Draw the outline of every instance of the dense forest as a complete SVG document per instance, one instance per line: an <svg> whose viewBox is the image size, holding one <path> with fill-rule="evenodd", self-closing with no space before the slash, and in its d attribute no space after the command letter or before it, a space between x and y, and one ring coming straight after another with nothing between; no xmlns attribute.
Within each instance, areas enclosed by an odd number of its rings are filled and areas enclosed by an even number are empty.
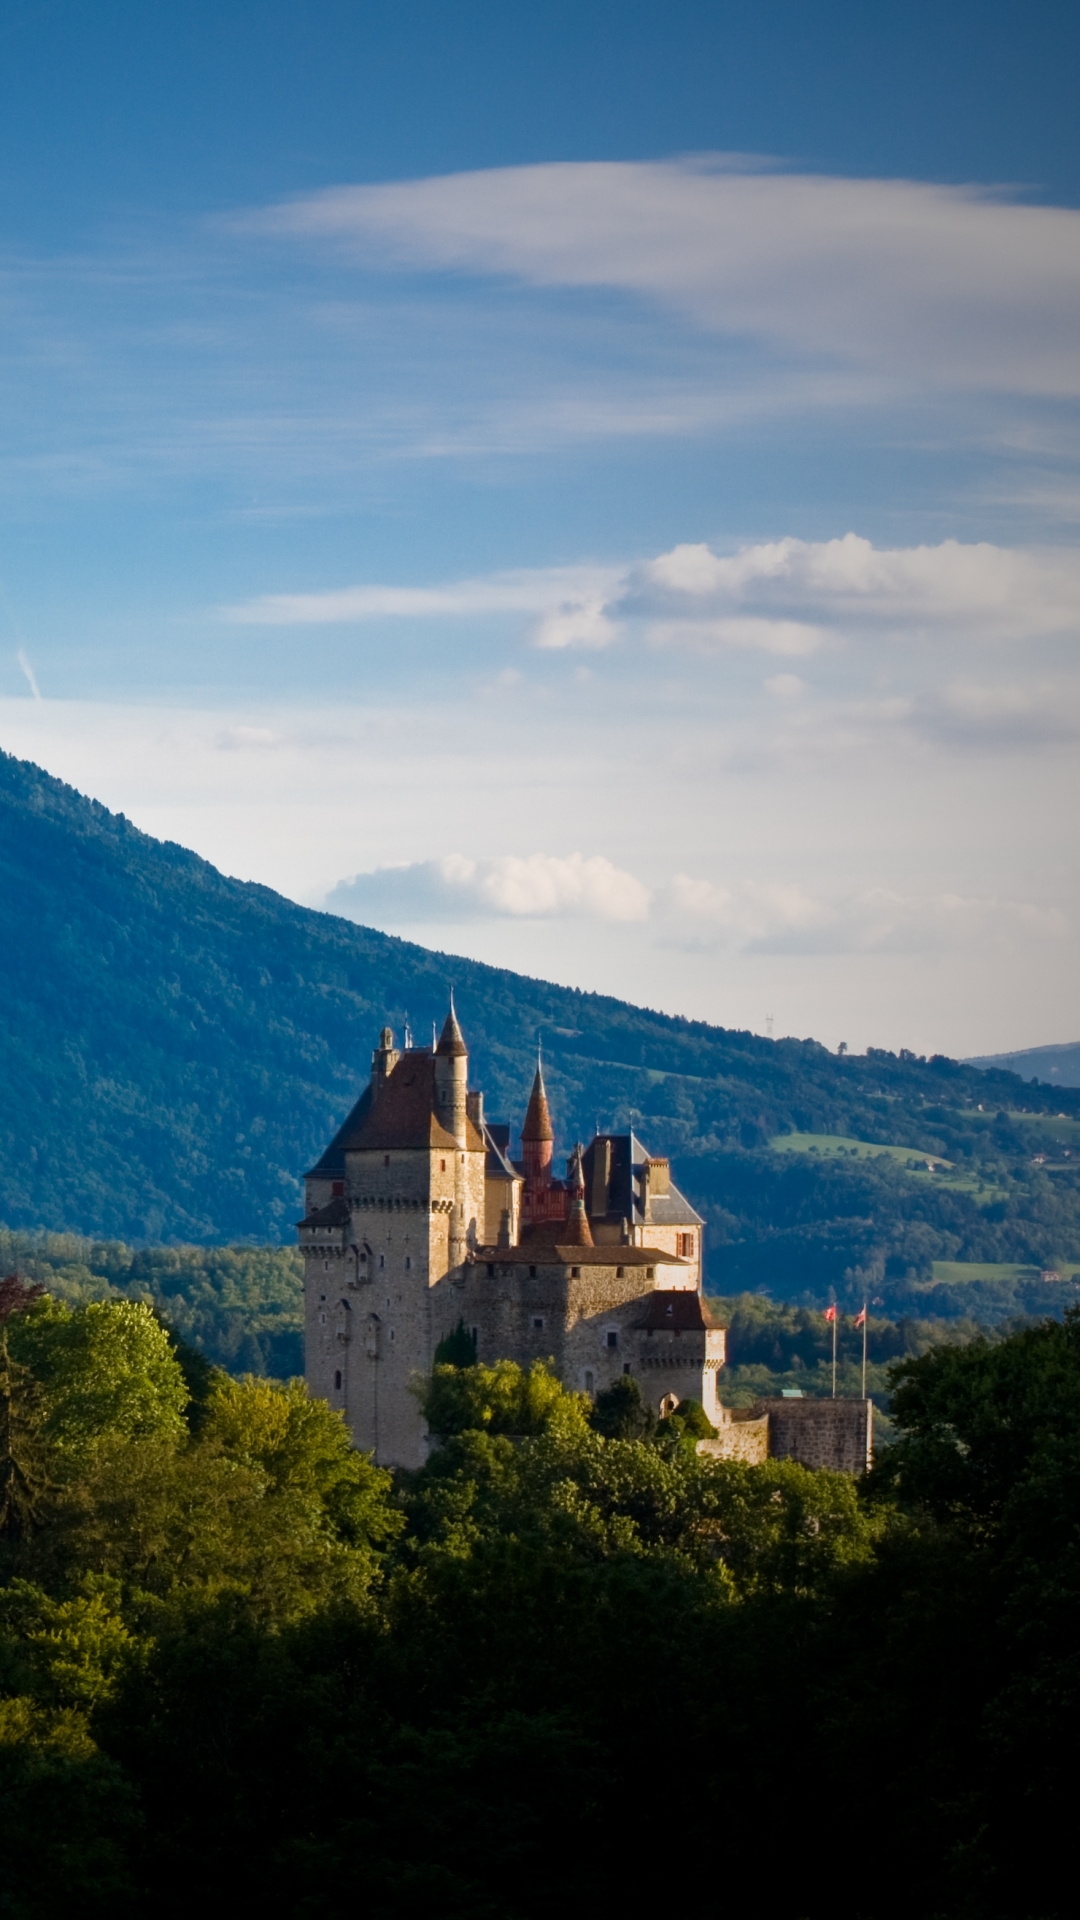
<svg viewBox="0 0 1080 1920"><path fill-rule="evenodd" d="M1080 1092L906 1052L833 1055L811 1039L769 1039L663 1015L442 955L298 906L261 887L229 879L186 849L154 840L30 764L0 754L0 1218L11 1230L66 1232L131 1246L289 1243L300 1198L299 1176L318 1154L366 1079L371 1046L384 1021L422 1031L443 1013L451 973L472 1054L472 1080L486 1089L490 1115L520 1123L540 1031L562 1148L593 1126L637 1127L651 1150L673 1155L678 1180L709 1221L709 1288L723 1295L762 1290L794 1304L873 1297L888 1316L997 1318L1066 1307L1080 1255Z"/></svg>
<svg viewBox="0 0 1080 1920"><path fill-rule="evenodd" d="M890 1385L897 1439L866 1482L776 1461L757 1468L698 1455L690 1411L653 1428L629 1393L588 1404L545 1371L441 1362L425 1391L439 1445L422 1471L392 1477L352 1450L341 1418L295 1383L229 1377L167 1332L147 1303L112 1298L72 1305L12 1279L0 1287L0 1834L4 1911L16 1920L185 1915L207 1904L305 1920L437 1914L469 1920L533 1920L552 1912L722 1902L769 1915L833 1916L839 1903L857 1919L1052 1920L1072 1909L1071 1740L1077 1710L1075 1518L1080 1494L1080 1312L994 1340L939 1346L894 1362Z"/></svg>

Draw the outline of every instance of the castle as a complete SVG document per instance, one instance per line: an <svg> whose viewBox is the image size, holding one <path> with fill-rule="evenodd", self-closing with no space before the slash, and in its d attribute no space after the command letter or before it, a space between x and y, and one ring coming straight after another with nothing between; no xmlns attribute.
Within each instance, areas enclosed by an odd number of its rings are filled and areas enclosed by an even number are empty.
<svg viewBox="0 0 1080 1920"><path fill-rule="evenodd" d="M587 1148L575 1147L562 1180L554 1175L552 1120L539 1065L521 1132L521 1158L510 1157L510 1128L486 1121L482 1093L469 1090L467 1048L452 1005L437 1045L399 1050L388 1027L373 1054L370 1083L306 1180L306 1212L298 1228L305 1269L306 1378L311 1391L343 1412L357 1447L389 1466L422 1466L430 1445L415 1386L431 1370L438 1343L462 1324L470 1331L479 1361L552 1359L563 1384L593 1396L626 1374L638 1380L645 1403L660 1417L686 1398L698 1401L719 1433L708 1449L761 1460L769 1449L770 1416L735 1421L719 1400L718 1376L725 1359L725 1331L712 1318L702 1292L702 1219L672 1183L668 1159L650 1155L635 1134L598 1134Z"/></svg>

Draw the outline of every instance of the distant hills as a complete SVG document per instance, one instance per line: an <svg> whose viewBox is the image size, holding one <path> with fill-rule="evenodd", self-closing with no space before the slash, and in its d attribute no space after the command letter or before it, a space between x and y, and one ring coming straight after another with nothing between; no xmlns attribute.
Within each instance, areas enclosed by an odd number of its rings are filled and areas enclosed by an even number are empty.
<svg viewBox="0 0 1080 1920"><path fill-rule="evenodd" d="M1008 1070L1016 1073L1025 1081L1039 1080L1043 1085L1080 1088L1080 1042L1026 1049L1013 1053L973 1058L965 1063L986 1070Z"/></svg>
<svg viewBox="0 0 1080 1920"><path fill-rule="evenodd" d="M1012 1072L877 1050L838 1058L813 1040L772 1040L665 1015L431 951L294 904L264 887L229 879L187 849L154 839L31 764L0 754L0 1221L20 1230L42 1227L131 1242L289 1242L300 1199L299 1179L357 1095L381 1024L424 1032L444 1014L449 977L491 1116L521 1123L540 1029L562 1151L594 1127L636 1125L653 1150L675 1156L680 1183L709 1219L709 1281L716 1293L766 1287L781 1299L855 1298L871 1287L891 1312L964 1312L977 1295L935 1285L933 1261L982 1262L982 1317L1071 1298L1039 1275L1056 1264L1080 1261L1079 1093L1029 1087ZM795 1151L775 1152L769 1142L796 1133ZM865 1142L906 1149L903 1154L866 1154Z"/></svg>

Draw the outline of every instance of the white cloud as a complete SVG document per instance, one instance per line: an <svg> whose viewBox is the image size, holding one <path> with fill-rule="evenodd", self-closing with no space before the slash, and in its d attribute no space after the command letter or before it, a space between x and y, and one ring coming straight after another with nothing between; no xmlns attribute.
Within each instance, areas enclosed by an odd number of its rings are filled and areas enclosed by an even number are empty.
<svg viewBox="0 0 1080 1920"><path fill-rule="evenodd" d="M657 903L657 920L669 944L697 948L726 948L764 954L917 953L996 942L1058 940L1068 935L1069 923L1062 910L1014 900L944 893L909 896L880 886L831 897L813 897L797 885L741 881L730 888L677 873Z"/></svg>
<svg viewBox="0 0 1080 1920"><path fill-rule="evenodd" d="M763 683L766 691L775 698L783 700L799 699L808 692L807 683L797 675L786 673L769 677Z"/></svg>
<svg viewBox="0 0 1080 1920"><path fill-rule="evenodd" d="M874 632L982 640L1019 640L1080 631L1080 552L1070 548L1012 548L951 540L908 548L881 548L852 531L818 543L787 537L720 555L705 544L684 544L636 565L521 570L420 588L376 584L300 594L266 594L222 611L232 624L278 626L518 615L540 648L605 647L621 636L628 622L639 622L650 644L714 652L735 648L795 657L813 653L841 634Z"/></svg>
<svg viewBox="0 0 1080 1920"><path fill-rule="evenodd" d="M614 288L653 298L703 326L915 380L1040 395L1080 393L1080 344L1074 320L1080 300L1080 214L1072 209L1012 204L987 190L904 181L754 173L709 159L697 162L545 164L379 185L337 187L248 215L239 224L250 230L346 244L367 260L379 254L405 266L513 276L543 286Z"/></svg>
<svg viewBox="0 0 1080 1920"><path fill-rule="evenodd" d="M731 555L716 554L706 545L681 545L643 565L628 580L622 611L667 616L668 623L682 620L692 633L707 606L722 621L737 607L772 620L795 619L810 634L815 627L878 625L926 632L946 629L998 638L1022 638L1080 628L1080 553L1071 548L1009 549L986 542L965 544L953 539L911 548L883 549L850 531L842 537L814 543L792 538L743 547Z"/></svg>
<svg viewBox="0 0 1080 1920"><path fill-rule="evenodd" d="M623 579L620 569L582 566L505 572L428 587L362 585L320 592L266 594L221 610L230 624L274 626L339 624L391 619L439 619L511 614L539 616L539 644L553 646L569 645L569 639L543 637L550 626L552 633L565 630L572 639L592 645L607 643L594 637L601 627L608 627L603 603Z"/></svg>
<svg viewBox="0 0 1080 1920"><path fill-rule="evenodd" d="M640 881L602 856L576 853L564 857L539 854L475 860L456 854L425 861L379 868L339 883L326 898L326 910L357 921L392 925L488 917L537 918L581 917L611 922L632 922L647 919L651 895Z"/></svg>
<svg viewBox="0 0 1080 1920"><path fill-rule="evenodd" d="M802 622L751 617L704 620L685 619L650 622L645 629L646 639L655 646L682 646L708 653L732 648L753 649L784 656L803 656L818 650L829 637L827 630Z"/></svg>

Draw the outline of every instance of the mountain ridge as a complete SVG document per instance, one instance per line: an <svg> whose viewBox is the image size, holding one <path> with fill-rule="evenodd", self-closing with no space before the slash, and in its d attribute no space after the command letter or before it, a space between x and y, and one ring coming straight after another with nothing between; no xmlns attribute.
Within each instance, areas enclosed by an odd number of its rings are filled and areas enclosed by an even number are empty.
<svg viewBox="0 0 1080 1920"><path fill-rule="evenodd" d="M540 1030L562 1152L594 1125L638 1127L652 1150L677 1157L680 1185L708 1217L715 1289L767 1286L791 1298L862 1285L866 1273L928 1277L934 1260L1047 1263L1080 1255L1072 1193L1071 1130L1080 1095L1027 1087L1016 1075L880 1049L838 1057L813 1040L769 1040L438 953L295 903L256 883L230 879L189 849L155 839L30 763L0 754L0 1218L13 1228L66 1230L131 1242L289 1242L298 1213L299 1181L357 1097L379 1028L442 1019L450 976L472 1056L471 1079L485 1090L491 1116L521 1124ZM857 1156L835 1142L850 1138L949 1160L952 1185L927 1179L924 1162ZM1062 1177L1030 1171L1040 1147L1065 1158ZM773 1154L769 1141L793 1133L808 1142L805 1152ZM815 1161L819 1136L834 1143Z"/></svg>

